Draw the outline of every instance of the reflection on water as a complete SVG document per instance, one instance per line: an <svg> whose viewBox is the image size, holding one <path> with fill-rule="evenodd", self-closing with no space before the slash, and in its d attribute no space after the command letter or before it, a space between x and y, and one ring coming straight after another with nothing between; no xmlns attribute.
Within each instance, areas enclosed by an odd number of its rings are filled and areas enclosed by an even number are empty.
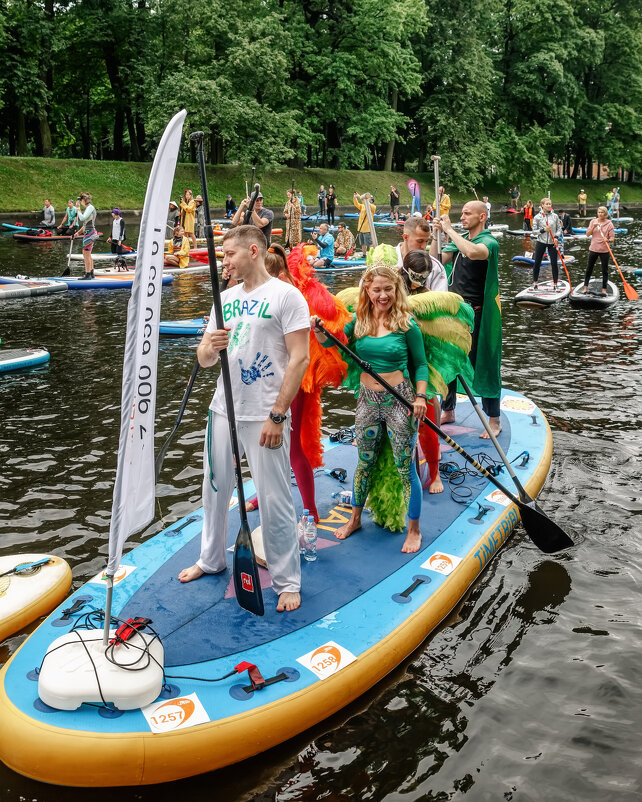
<svg viewBox="0 0 642 802"><path fill-rule="evenodd" d="M640 439L642 404L639 399L641 307L623 297L611 310L574 310L564 303L539 312L513 306L512 296L530 282L530 270L514 266L509 257L524 249L522 238L501 240L500 280L504 323L503 383L528 395L547 413L554 435L553 465L541 499L548 514L574 535L577 545L572 554L545 560L528 539L513 538L437 633L388 679L332 720L243 765L165 786L117 791L122 800L165 800L182 793L191 799L324 800L370 799L449 800L468 794L471 799L634 800L640 771L639 611ZM0 554L29 550L53 551L71 562L75 588L104 567L120 416L120 384L128 292L102 291L3 302L0 308L2 347L46 346L52 362L27 373L0 375ZM178 433L167 456L159 487L157 520L131 542L139 542L200 505L200 457L207 410L217 373L200 374ZM157 437L159 447L172 427L192 365L196 340L164 339L160 343ZM56 275L67 265L65 244L19 245L5 234L0 239L2 270L5 274ZM208 278L184 277L163 291L163 318L198 317L210 307ZM52 788L25 780L0 765L0 799L86 800L87 791ZM324 394L325 432L353 422L354 398L341 388ZM642 230L642 218L615 247L622 264L642 266L642 250L631 243ZM583 277L587 244L575 243L572 280ZM357 283L358 273L325 276L332 291ZM24 632L0 644L0 662L4 662L25 638ZM114 791L91 791L92 800L112 800ZM380 231L380 239L393 242L397 235ZM642 288L629 269L627 279Z"/></svg>

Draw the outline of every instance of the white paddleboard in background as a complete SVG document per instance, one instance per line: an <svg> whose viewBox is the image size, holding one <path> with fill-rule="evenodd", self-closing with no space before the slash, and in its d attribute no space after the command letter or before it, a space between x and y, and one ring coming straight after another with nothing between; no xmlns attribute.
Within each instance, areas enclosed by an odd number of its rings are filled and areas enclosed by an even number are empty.
<svg viewBox="0 0 642 802"><path fill-rule="evenodd" d="M556 289L552 280L538 282L536 289L530 286L520 292L515 296L514 301L518 306L529 307L542 307L549 306L567 297L571 293L571 288L568 282L564 280L559 280Z"/></svg>
<svg viewBox="0 0 642 802"><path fill-rule="evenodd" d="M71 585L72 578L71 569L66 561L54 555L28 553L0 556L0 641L23 628L40 616L47 614L65 598ZM19 568L48 559L47 563L34 566L26 570Z"/></svg>

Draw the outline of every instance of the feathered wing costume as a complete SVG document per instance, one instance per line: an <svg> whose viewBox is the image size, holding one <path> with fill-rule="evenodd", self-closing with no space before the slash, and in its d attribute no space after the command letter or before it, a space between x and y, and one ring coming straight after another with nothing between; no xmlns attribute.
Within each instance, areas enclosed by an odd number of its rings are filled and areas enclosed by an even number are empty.
<svg viewBox="0 0 642 802"><path fill-rule="evenodd" d="M422 333L429 369L428 394L446 395L448 383L460 374L469 381L472 377L472 367L468 358L471 345L471 333L474 321L473 309L456 293L430 291L407 297L411 310ZM405 519L406 513L401 481L396 469L389 440L386 435L378 458L368 502L376 523L393 531L402 531L406 525ZM388 245L382 245L368 252L368 263L382 262L391 266L397 263L396 251ZM337 296L351 312L356 310L359 294L359 287L352 287L339 292ZM346 384L357 391L359 386L360 369L352 360L348 360L348 373ZM349 346L354 350L354 342L349 342Z"/></svg>
<svg viewBox="0 0 642 802"><path fill-rule="evenodd" d="M310 362L303 379L301 386L304 396L303 419L306 423L301 429L301 441L303 450L313 469L322 465L321 426L322 413L321 390L327 386L337 387L346 379L347 367L337 349L326 349L319 344L313 332L310 332ZM316 246L300 245L292 249L288 257L288 265L296 286L301 291L309 305L311 315L315 315L322 319L330 332L345 342L344 328L351 319L351 315L343 303L330 293L328 289L317 280L316 272L307 259L308 255L316 256Z"/></svg>

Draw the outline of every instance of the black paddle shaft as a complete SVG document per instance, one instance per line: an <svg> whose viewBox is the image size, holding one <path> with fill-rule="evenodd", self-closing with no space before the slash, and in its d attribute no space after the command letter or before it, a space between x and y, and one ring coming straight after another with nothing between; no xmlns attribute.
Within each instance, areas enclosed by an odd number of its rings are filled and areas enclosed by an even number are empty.
<svg viewBox="0 0 642 802"><path fill-rule="evenodd" d="M213 233L210 215L208 192L205 174L205 164L203 146L204 132L195 132L190 135L190 140L197 143L197 153L198 165L202 187L203 201L206 222L206 235L213 295L213 305L217 329L221 330L225 328L220 291ZM240 455L232 393L229 363L227 350L220 351L221 371L225 390L226 410L229 424L230 436L237 479L237 490L240 515L242 524L247 526L247 519L240 461Z"/></svg>
<svg viewBox="0 0 642 802"><path fill-rule="evenodd" d="M425 416L421 419L425 424L456 451L483 476L490 481L510 499L520 510L525 529L538 548L547 553L553 553L574 545L571 539L559 526L549 519L534 501L525 503L512 493L439 427ZM393 387L371 368L370 364L361 359L318 321L315 326L355 362L363 371L371 376L409 410L413 411L413 405L408 401Z"/></svg>
<svg viewBox="0 0 642 802"><path fill-rule="evenodd" d="M260 581L246 512L241 462L232 391L228 354L226 349L220 352L221 374L223 381L230 438L236 478L238 506L241 525L235 544L233 574L237 600L241 607L256 615L264 615L264 607ZM190 135L190 140L197 143L197 154L199 173L201 183L206 223L206 235L213 295L213 305L217 330L225 329L218 275L206 177L203 143L204 132L195 132Z"/></svg>

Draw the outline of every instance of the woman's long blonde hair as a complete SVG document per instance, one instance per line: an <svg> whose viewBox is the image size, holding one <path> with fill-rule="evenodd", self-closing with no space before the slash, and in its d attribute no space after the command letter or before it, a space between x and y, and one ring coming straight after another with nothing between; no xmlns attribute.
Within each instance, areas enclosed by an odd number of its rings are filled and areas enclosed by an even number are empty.
<svg viewBox="0 0 642 802"><path fill-rule="evenodd" d="M376 277L383 277L390 280L395 289L395 296L392 304L384 319L384 325L390 331L408 331L411 321L411 313L403 281L398 271L391 267L376 263L364 274L360 288L360 293L356 313L355 337L359 338L365 336L376 336L378 328L373 312L373 305L368 294L368 290Z"/></svg>

